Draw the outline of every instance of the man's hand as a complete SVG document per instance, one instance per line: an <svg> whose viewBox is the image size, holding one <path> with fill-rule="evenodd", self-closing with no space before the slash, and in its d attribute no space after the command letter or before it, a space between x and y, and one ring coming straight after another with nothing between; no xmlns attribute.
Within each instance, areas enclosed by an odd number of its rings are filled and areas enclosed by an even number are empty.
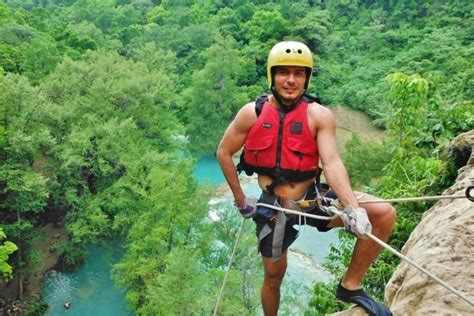
<svg viewBox="0 0 474 316"><path fill-rule="evenodd" d="M256 214L257 207L256 206L258 199L258 198L252 196L248 197L245 197L242 207L238 207L241 214L244 218L253 218Z"/></svg>
<svg viewBox="0 0 474 316"><path fill-rule="evenodd" d="M367 234L371 233L372 227L367 215L366 209L359 207L354 209L350 204L344 208L341 218L347 231L354 234L359 238L364 239L368 239Z"/></svg>

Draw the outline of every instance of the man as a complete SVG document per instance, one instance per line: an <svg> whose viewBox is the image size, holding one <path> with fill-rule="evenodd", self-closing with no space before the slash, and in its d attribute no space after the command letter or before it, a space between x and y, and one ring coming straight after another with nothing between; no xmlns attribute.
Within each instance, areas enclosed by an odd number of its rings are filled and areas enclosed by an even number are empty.
<svg viewBox="0 0 474 316"><path fill-rule="evenodd" d="M361 281L367 270L382 248L372 241L364 238L365 233L371 232L386 242L395 222L395 209L388 203L370 204L364 209L359 207L358 200L372 198L366 194L352 191L347 173L336 147L334 116L330 110L311 100L305 94L310 83L313 67L312 53L304 43L285 41L275 45L269 53L267 67L267 78L272 94L244 106L227 129L217 150L217 157L235 199L235 204L245 218L254 218L264 270L264 279L261 291L261 300L265 315L277 315L280 298L280 286L287 267L287 249L297 236L297 232L293 227L300 219L260 206L256 207L256 198L247 197L243 194L232 156L245 145L238 168L248 173L257 172L258 183L262 190L259 202L287 207L289 202L304 199L314 199L320 191L315 183L318 173L320 159L332 196L337 198L344 209L343 219L321 220L307 219L305 223L323 231L344 225L361 238L357 240L349 267L338 288L336 295L339 299L361 305L370 315L391 315L390 311L382 304L374 301L361 289ZM318 215L325 215L318 207L309 212Z"/></svg>
<svg viewBox="0 0 474 316"><path fill-rule="evenodd" d="M65 301L63 305L63 307L67 310L70 308L71 304L70 302L66 301Z"/></svg>

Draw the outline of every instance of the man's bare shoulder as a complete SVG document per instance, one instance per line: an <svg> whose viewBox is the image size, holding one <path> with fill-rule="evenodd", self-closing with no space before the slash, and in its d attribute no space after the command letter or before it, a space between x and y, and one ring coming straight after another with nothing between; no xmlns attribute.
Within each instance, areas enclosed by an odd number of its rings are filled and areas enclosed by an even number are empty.
<svg viewBox="0 0 474 316"><path fill-rule="evenodd" d="M324 122L332 122L335 120L333 112L328 108L316 102L313 102L308 105L308 111L309 117L319 123Z"/></svg>
<svg viewBox="0 0 474 316"><path fill-rule="evenodd" d="M236 120L256 120L257 116L256 117L255 106L255 102L250 102L246 104L239 110L239 111L236 116Z"/></svg>
<svg viewBox="0 0 474 316"><path fill-rule="evenodd" d="M255 106L256 106L254 101L253 101L246 104L241 108L239 112L250 113L252 112L255 113Z"/></svg>
<svg viewBox="0 0 474 316"><path fill-rule="evenodd" d="M255 110L255 102L249 102L241 108L235 117L232 123L232 125L240 130L249 130L252 125L254 124L257 119L257 116Z"/></svg>

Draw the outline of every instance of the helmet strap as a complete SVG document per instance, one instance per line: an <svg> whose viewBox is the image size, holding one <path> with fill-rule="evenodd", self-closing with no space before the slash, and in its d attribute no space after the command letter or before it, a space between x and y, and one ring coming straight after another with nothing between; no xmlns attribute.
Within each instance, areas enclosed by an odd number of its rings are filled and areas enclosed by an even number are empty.
<svg viewBox="0 0 474 316"><path fill-rule="evenodd" d="M283 103L281 95L278 93L274 87L273 85L271 88L272 94L279 104L279 106L282 111L282 112L287 113L293 110L298 104L304 95L305 94L305 90L304 89L300 96L291 103L292 104L287 105Z"/></svg>

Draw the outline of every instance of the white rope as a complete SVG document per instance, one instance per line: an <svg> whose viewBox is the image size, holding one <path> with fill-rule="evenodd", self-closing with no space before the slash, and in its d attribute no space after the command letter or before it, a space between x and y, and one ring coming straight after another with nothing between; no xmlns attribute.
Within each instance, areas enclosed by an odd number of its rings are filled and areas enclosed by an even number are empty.
<svg viewBox="0 0 474 316"><path fill-rule="evenodd" d="M238 244L241 236L246 219L247 218L244 218L240 226L236 240L234 244L233 249L227 268L224 278L223 283L220 289L217 301L213 315L216 316L218 311L218 310L221 300L224 288L233 262Z"/></svg>
<svg viewBox="0 0 474 316"><path fill-rule="evenodd" d="M383 199L361 200L357 196L358 204L386 203L408 202L427 201L433 200L452 199L457 199L464 198L473 199L474 189L473 192L468 195L461 194L455 195L447 195L429 196L411 197L403 198ZM330 201L333 206L339 207L337 199L333 199L325 197L322 198L325 200ZM303 203L317 202L319 200L304 200L294 203L298 204Z"/></svg>
<svg viewBox="0 0 474 316"><path fill-rule="evenodd" d="M430 200L451 199L466 198L466 195L439 195L437 196L424 196L420 197L402 198L389 199L381 200L383 199L371 200L364 200L358 201L359 204L380 203L386 203L407 202L426 201Z"/></svg>
<svg viewBox="0 0 474 316"><path fill-rule="evenodd" d="M474 303L469 298L452 287L448 284L429 272L428 271L411 260L374 235L368 232L367 236L372 240L384 248L388 250L403 260L407 261L411 265L427 275L435 281L453 293L466 302L472 306L474 306ZM296 211L283 208L277 208L277 209L287 213L319 219L331 219L338 216L342 216L342 212L335 207L334 206L330 207L321 206L319 207L327 212L331 212L335 214L334 216L330 217L319 216ZM258 203L257 205L275 209L275 206L263 203Z"/></svg>

